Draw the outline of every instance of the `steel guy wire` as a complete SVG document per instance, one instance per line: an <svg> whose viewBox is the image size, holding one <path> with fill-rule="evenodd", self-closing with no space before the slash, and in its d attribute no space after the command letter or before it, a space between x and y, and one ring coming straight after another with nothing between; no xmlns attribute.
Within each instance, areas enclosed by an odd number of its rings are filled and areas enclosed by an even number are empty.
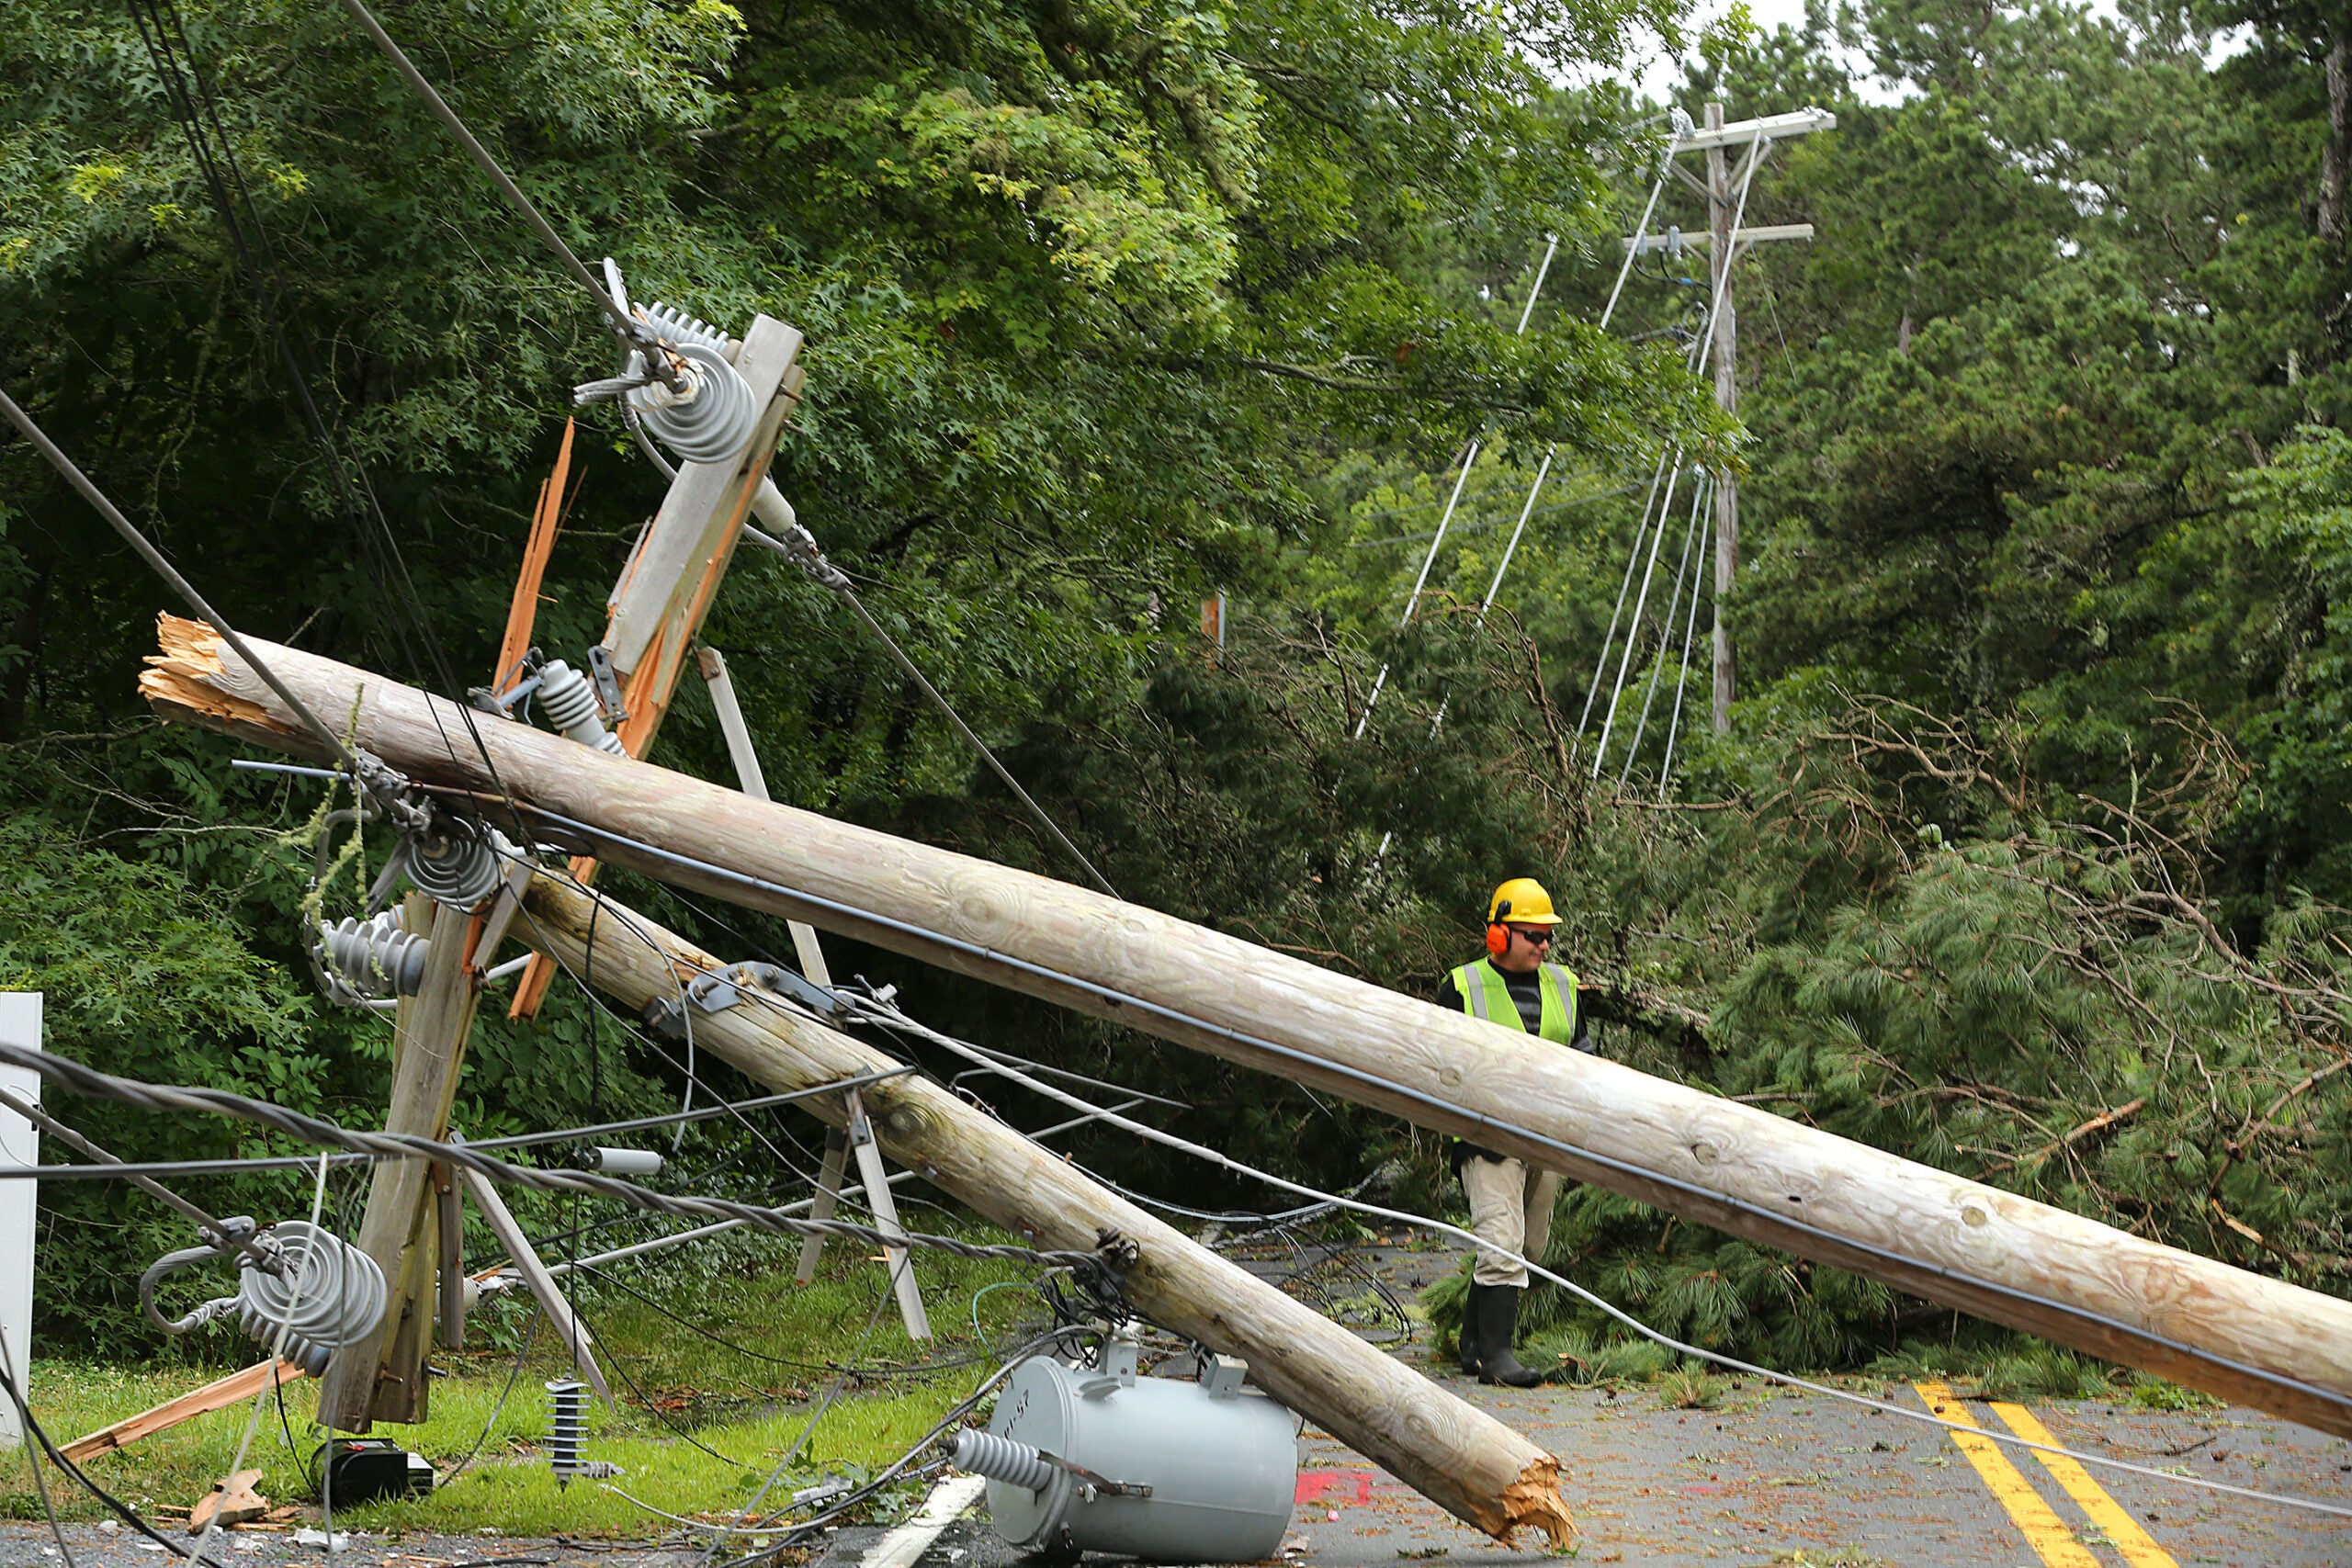
<svg viewBox="0 0 2352 1568"><path fill-rule="evenodd" d="M1051 818L867 609L846 577L818 553L813 537L799 530L807 544L786 543L746 523L741 536L787 558L812 579L839 596L879 641L901 670L942 713L1036 820L1080 866L1097 888L1114 898L1123 897Z"/></svg>
<svg viewBox="0 0 2352 1568"><path fill-rule="evenodd" d="M780 1210L715 1198L659 1193L601 1173L520 1167L492 1158L471 1146L412 1134L363 1132L236 1093L207 1087L150 1083L107 1074L70 1059L0 1042L0 1063L28 1068L84 1094L159 1112L206 1112L269 1127L314 1145L391 1158L419 1158L459 1165L493 1181L533 1190L610 1198L663 1214L732 1218L781 1234L844 1238L873 1246L939 1249L960 1256L1091 1270L1102 1262L1098 1253L1039 1249L1008 1244L980 1243L910 1231L889 1236L871 1227L842 1222L798 1218Z"/></svg>
<svg viewBox="0 0 2352 1568"><path fill-rule="evenodd" d="M361 0L340 0L343 8L363 28L404 80L494 185L507 202L557 257L562 266L595 300L626 345L643 350L648 367L672 391L679 390L683 380L652 331L621 307L580 260L540 212L389 35Z"/></svg>
<svg viewBox="0 0 2352 1568"><path fill-rule="evenodd" d="M1700 529L1702 508L1713 491L1712 477L1702 475L1693 491L1690 512L1672 592L1659 625L1656 649L1641 712L1617 784L1622 792L1640 751L1664 665L1664 656L1672 640L1672 623L1691 566L1693 543ZM1690 583L1695 604L1696 581Z"/></svg>
<svg viewBox="0 0 2352 1568"><path fill-rule="evenodd" d="M1217 1150L1113 1113L1102 1112L1102 1122L1241 1176L1313 1201L1446 1235L1527 1269L1642 1336L1672 1350L1768 1381L1955 1431L1979 1430L1728 1356L1681 1341L1652 1327L1595 1292L1510 1250L1485 1241L1467 1229L1425 1216L1316 1189L1243 1163ZM1986 1430L1982 1435L2037 1451L2056 1454L2159 1480L2184 1481L2194 1486L2291 1507L2352 1518L2352 1508L2189 1477ZM1080 1098L1035 1079L1023 1086L1076 1109L1101 1111ZM967 1055L975 1049L961 1042L908 1021L910 1027L950 1051Z"/></svg>
<svg viewBox="0 0 2352 1568"><path fill-rule="evenodd" d="M144 562L230 644L246 666L254 671L305 725L346 767L356 771L359 762L348 747L254 653L249 645L117 507L4 389L0 389L0 412L131 547Z"/></svg>
<svg viewBox="0 0 2352 1568"><path fill-rule="evenodd" d="M563 829L582 844L619 848L675 869L684 875L780 898L823 919L829 928L886 931L917 949L937 949L1136 1014L1153 1016L1208 1038L1228 1042L1306 1073L1321 1073L1434 1113L1552 1151L1575 1162L1736 1214L1752 1217L1838 1252L1864 1257L1927 1277L1967 1285L1987 1296L2018 1303L2164 1348L2183 1359L2226 1369L2249 1382L2295 1393L2318 1403L2352 1411L2352 1397L2323 1386L2196 1348L2150 1328L1815 1225L1767 1206L1543 1133L1503 1116L1476 1111L1408 1083L1227 1024L1148 998L956 936L675 851L527 803L514 802L518 809ZM761 1004L791 1010L782 999L752 988L743 993ZM429 785L455 796L470 796L474 791Z"/></svg>
<svg viewBox="0 0 2352 1568"><path fill-rule="evenodd" d="M306 343L290 330L278 299L277 262L269 235L172 0L132 0L133 16L228 238L283 363L299 408L318 446L378 591L406 615L394 615L392 623L408 662L421 673L428 669L446 690L459 686L409 570L398 539L362 465L344 456L314 398L311 384L316 369ZM483 746L470 708L459 717L486 767L494 774L495 765ZM455 749L437 709L432 717L446 748ZM171 44L174 34L187 62L185 76ZM227 187L232 181L244 207L242 220ZM406 622L412 622L424 651L421 656ZM207 141L207 126L218 152Z"/></svg>
<svg viewBox="0 0 2352 1568"><path fill-rule="evenodd" d="M5 1392L24 1420L27 1435L36 1441L56 1469L81 1486L102 1505L160 1550L165 1551L182 1559L202 1562L209 1568L225 1568L217 1559L196 1557L187 1547L155 1531L139 1513L96 1482L61 1450L31 1412L27 1393L0 1357L0 1392Z"/></svg>
<svg viewBox="0 0 2352 1568"><path fill-rule="evenodd" d="M65 1568L75 1568L74 1554L63 1533L41 1468L39 1447L30 1438L34 1427L13 1368L13 1355L5 1326L0 1325L0 1374L7 1375L9 1402L17 1412L20 1434L25 1438L21 1444L45 1517ZM22 1373L25 1386L29 1384L29 1357Z"/></svg>

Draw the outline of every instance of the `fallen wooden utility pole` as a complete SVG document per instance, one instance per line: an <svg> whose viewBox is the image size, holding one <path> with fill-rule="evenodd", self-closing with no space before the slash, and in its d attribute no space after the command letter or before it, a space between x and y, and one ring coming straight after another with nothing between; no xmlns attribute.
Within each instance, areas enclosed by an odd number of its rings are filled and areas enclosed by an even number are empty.
<svg viewBox="0 0 2352 1568"><path fill-rule="evenodd" d="M446 736L463 732L453 705L332 660L259 643L254 653L313 710L352 716L355 740L421 782L505 795L548 834L645 874L815 925L1111 1019L1537 1162L1718 1228L2342 1436L2352 1436L2352 1304L2124 1233L2105 1224L1592 1056L1561 1052L1407 996L1072 886L792 809L512 723L480 725L481 750L451 747ZM167 616L141 688L160 714L312 757L318 743L208 626Z"/></svg>
<svg viewBox="0 0 2352 1568"><path fill-rule="evenodd" d="M1558 1489L1559 1462L1550 1454L1339 1325L1094 1183L1059 1157L924 1077L900 1075L858 1089L874 1139L891 1158L1001 1225L1046 1248L1091 1249L1105 1228L1136 1241L1141 1256L1124 1281L1128 1301L1147 1317L1248 1362L1258 1385L1474 1526L1501 1539L1532 1525L1561 1545L1574 1529ZM635 1010L677 996L682 983L727 966L641 915L548 875L535 879L513 933ZM891 1058L836 1031L755 999L694 1017L697 1044L777 1091L807 1088L887 1070ZM836 1126L845 1120L843 1103L830 1096L804 1103ZM734 978L738 989L756 990L752 979Z"/></svg>

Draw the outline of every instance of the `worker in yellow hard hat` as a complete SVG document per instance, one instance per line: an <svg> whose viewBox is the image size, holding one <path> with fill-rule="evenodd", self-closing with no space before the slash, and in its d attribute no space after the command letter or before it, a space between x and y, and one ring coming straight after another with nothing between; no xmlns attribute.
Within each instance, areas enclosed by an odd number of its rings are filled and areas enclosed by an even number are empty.
<svg viewBox="0 0 2352 1568"><path fill-rule="evenodd" d="M1474 1235L1500 1252L1482 1248L1476 1257L1461 1336L1461 1368L1484 1382L1516 1387L1534 1385L1541 1377L1518 1362L1513 1352L1520 1299L1530 1280L1526 1269L1512 1257L1540 1258L1548 1243L1552 1214L1562 1186L1560 1175L1469 1144L1456 1143L1453 1158L1470 1206ZM1578 981L1574 973L1551 959L1554 934L1561 922L1548 892L1532 878L1517 876L1497 886L1487 908L1485 956L1450 971L1437 996L1440 1003L1487 1022L1583 1052L1593 1050L1578 999Z"/></svg>

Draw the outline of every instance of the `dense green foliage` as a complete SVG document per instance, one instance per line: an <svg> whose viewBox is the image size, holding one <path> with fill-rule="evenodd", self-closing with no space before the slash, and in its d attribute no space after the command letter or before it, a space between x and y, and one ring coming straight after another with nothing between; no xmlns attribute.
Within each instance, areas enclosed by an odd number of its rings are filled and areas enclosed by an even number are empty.
<svg viewBox="0 0 2352 1568"><path fill-rule="evenodd" d="M413 2L385 15L585 254L620 256L637 288L730 322L764 309L808 331L808 392L775 473L870 603L1126 896L1417 993L1471 950L1485 887L1532 870L1575 911L1564 955L1601 987L1611 1055L2319 1289L2345 1290L2352 754L2344 739L2352 553L2342 220L2324 197L2343 148L2308 32L2267 16L2217 64L2204 13L1882 1L1780 36L1709 35L1682 100L1746 116L1820 102L1839 128L1774 150L1744 220L1815 223L1817 243L1762 247L1739 268L1741 423L1718 418L1677 352L1693 327L1694 257L1645 257L1604 334L1620 231L1648 197L1661 123L1613 87L1565 88L1677 15L1667 6L892 6ZM570 387L613 362L594 316L330 6L183 4L186 40L247 187L242 265L127 15L35 0L0 57L0 378L244 626L448 690L481 680ZM0 983L49 988L59 1049L168 1077L216 1077L366 1119L382 1098L382 1025L329 1012L295 978L309 795L226 774L227 747L146 721L130 690L162 593L21 445L0 447L0 784L9 816ZM776 795L1041 870L1070 870L835 603L773 560L742 558L707 634L734 659ZM1555 1258L1669 1328L1789 1362L1867 1359L1945 1314L1586 1190L1566 1210ZM1185 1131L1313 1179L1350 1181L1399 1155L1408 1197L1442 1201L1435 1141L1304 1091L853 949L834 967L899 982L925 1020L1186 1099ZM1694 534L1679 509L1612 739L1593 771L1616 670L1596 671L1653 466L1670 446L1742 467L1745 563L1726 608L1743 660L1732 733L1706 735L1703 623L1688 696L1661 603ZM463 1111L472 1129L662 1100L679 1070L564 990L537 1025L484 1024ZM572 656L662 481L594 412L539 639ZM43 1280L44 1303L100 1338L122 1333L120 1270L171 1231L142 1213L133 1233ZM789 950L777 929L625 884L620 893L725 951ZM1486 440L1412 625L1397 626L1463 442ZM91 1108L84 1123L129 1153L229 1148L219 1129L164 1129ZM661 742L666 761L727 776L707 704L689 689ZM1545 454L1553 472L1491 611L1480 607ZM1170 1172L1102 1136L1079 1157L1148 1187ZM1222 588L1237 608L1222 651L1193 633L1193 604ZM286 360L305 366L339 456L311 438ZM130 1224L131 1199L74 1191L54 1211ZM715 1134L707 1154L781 1179L775 1156ZM1547 231L1561 237L1540 305L1515 335ZM1671 186L1652 228L1705 221ZM277 1213L288 1181L233 1195Z"/></svg>

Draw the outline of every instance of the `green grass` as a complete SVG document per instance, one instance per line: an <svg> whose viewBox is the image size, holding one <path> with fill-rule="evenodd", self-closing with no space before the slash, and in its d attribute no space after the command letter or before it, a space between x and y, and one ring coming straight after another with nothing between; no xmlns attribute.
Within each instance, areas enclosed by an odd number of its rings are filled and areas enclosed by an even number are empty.
<svg viewBox="0 0 2352 1568"><path fill-rule="evenodd" d="M548 1419L544 1382L568 1365L544 1323L502 1409L519 1331L536 1311L521 1299L486 1303L469 1323L469 1346L499 1338L506 1347L435 1355L428 1422L376 1429L433 1460L445 1475L480 1440L481 1452L461 1476L426 1498L337 1510L337 1525L373 1530L499 1531L513 1535L650 1535L673 1528L610 1490L616 1486L661 1509L688 1517L741 1507L800 1437L835 1373L824 1363L960 1363L905 1377L859 1376L820 1419L771 1502L831 1472L857 1481L899 1456L997 1366L987 1343L1004 1346L1043 1314L1032 1292L991 1291L977 1303L986 1343L974 1336L970 1304L983 1286L1021 1278L1004 1265L924 1252L916 1261L937 1343L918 1348L905 1336L882 1269L854 1245L831 1243L820 1279L805 1290L791 1283L797 1247L757 1236L723 1242L623 1280L666 1308L733 1341L741 1350L716 1345L616 1288L594 1284L581 1292L619 1408L588 1404L586 1458L616 1463L627 1472L605 1483L583 1478L560 1489L537 1450ZM260 1358L240 1336L217 1330L204 1346L218 1364L130 1365L35 1359L30 1382L34 1416L60 1445ZM140 1509L186 1508L227 1472L251 1412L246 1401L87 1462L92 1478ZM246 1463L265 1471L261 1490L277 1504L311 1496L305 1473L321 1437L311 1426L318 1386L307 1379L282 1390L298 1454L268 1403ZM38 1519L40 1506L20 1457L0 1455L0 1516ZM47 1479L62 1515L81 1520L104 1517L96 1503L51 1471ZM672 1430L672 1424L726 1459L714 1458ZM932 1214L922 1228L947 1229Z"/></svg>

